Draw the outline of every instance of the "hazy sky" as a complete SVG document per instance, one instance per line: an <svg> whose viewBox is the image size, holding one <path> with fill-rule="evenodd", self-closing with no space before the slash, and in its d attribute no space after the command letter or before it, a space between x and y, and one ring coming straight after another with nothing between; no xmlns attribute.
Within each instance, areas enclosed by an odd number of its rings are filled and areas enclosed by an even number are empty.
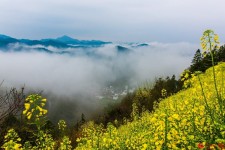
<svg viewBox="0 0 225 150"><path fill-rule="evenodd" d="M163 42L187 42L198 43L201 35L204 30L210 28L220 35L221 41L225 41L225 36L224 32L225 22L224 16L225 12L224 8L225 4L225 0L72 0L0 0L0 33L9 35L18 38L25 38L38 39L50 37L57 37L65 34L80 39L97 39L109 41L137 42L135 41L143 42L147 41L150 42L154 41Z"/></svg>

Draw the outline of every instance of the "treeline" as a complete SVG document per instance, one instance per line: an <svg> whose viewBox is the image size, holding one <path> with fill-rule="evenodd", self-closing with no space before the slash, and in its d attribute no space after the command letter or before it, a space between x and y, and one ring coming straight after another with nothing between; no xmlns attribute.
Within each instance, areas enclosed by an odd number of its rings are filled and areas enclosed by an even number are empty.
<svg viewBox="0 0 225 150"><path fill-rule="evenodd" d="M194 73L195 71L199 71L206 72L204 71L210 67L212 67L212 58L210 54L210 52L202 52L200 51L202 50L198 49L195 54L193 58L192 63L190 67L187 69L191 72L189 73ZM225 45L224 45L222 46L218 49L214 49L212 52L214 57L213 56L215 66L219 62L225 62Z"/></svg>
<svg viewBox="0 0 225 150"><path fill-rule="evenodd" d="M146 86L148 85L139 88L135 91L132 93L127 94L121 101L121 102L109 107L108 110L101 119L102 120L97 120L97 122L102 123L106 125L109 122L114 122L114 120L116 120L121 123L123 122L124 118L128 119L128 120L132 118L131 113L132 115L132 113L134 102L137 107L139 114L145 110L151 111L155 108L155 103L160 101L160 99L164 98L173 94L176 93L182 89L183 82L180 80L176 80L175 74L171 77L161 78L156 79L154 85L152 86ZM164 89L166 91L165 95L161 94Z"/></svg>

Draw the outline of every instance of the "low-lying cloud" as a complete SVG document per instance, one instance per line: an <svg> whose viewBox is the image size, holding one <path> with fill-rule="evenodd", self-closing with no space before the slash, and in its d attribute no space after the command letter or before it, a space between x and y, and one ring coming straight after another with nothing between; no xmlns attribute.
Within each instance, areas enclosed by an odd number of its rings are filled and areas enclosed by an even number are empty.
<svg viewBox="0 0 225 150"><path fill-rule="evenodd" d="M117 82L122 82L123 86L127 85L134 87L147 80L154 80L155 77L160 76L165 76L174 74L179 75L185 68L189 66L194 53L197 50L198 46L193 44L185 43L164 44L155 42L146 47L130 47L129 52L118 52L118 51L113 44L98 48L86 49L71 49L71 51L80 51L75 55L68 55L50 54L32 51L28 52L0 52L0 80L4 80L4 87L20 87L25 85L25 89L28 91L43 91L43 95L47 97L49 102L49 114L51 119L57 121L57 119L68 119L75 122L83 112L88 117L92 117L93 112L101 112L103 108L101 106L95 96L100 95L103 88ZM94 56L81 51L90 51Z"/></svg>

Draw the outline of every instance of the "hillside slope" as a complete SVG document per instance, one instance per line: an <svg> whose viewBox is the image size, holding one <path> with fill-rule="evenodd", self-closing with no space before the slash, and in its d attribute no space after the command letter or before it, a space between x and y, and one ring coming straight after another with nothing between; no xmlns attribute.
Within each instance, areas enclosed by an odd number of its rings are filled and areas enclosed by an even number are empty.
<svg viewBox="0 0 225 150"><path fill-rule="evenodd" d="M78 143L77 150L82 149L143 149L141 150L150 149L192 149L190 150L199 149L224 149L225 139L225 106L224 95L225 91L224 86L224 77L225 63L221 63L215 67L216 75L216 84L218 91L218 95L217 95L213 78L213 71L210 67L204 74L194 75L191 79L186 81L186 84L191 87L161 101L153 113L143 112L141 117L135 114L135 106L133 112L133 121L124 120L125 125L119 127L115 127L116 124L108 124L107 129L104 129L101 125L97 125L92 122L87 123L83 127L82 138L77 139Z"/></svg>

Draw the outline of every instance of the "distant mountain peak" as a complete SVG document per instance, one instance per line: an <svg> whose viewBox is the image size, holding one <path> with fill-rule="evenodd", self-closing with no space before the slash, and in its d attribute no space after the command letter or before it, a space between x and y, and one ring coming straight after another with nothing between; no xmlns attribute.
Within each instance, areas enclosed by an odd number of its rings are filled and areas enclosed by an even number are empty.
<svg viewBox="0 0 225 150"><path fill-rule="evenodd" d="M65 42L74 41L78 41L78 40L70 37L66 35L64 35L55 39L61 41Z"/></svg>
<svg viewBox="0 0 225 150"><path fill-rule="evenodd" d="M64 35L57 38L58 39L62 38L67 39L74 39L66 35Z"/></svg>

